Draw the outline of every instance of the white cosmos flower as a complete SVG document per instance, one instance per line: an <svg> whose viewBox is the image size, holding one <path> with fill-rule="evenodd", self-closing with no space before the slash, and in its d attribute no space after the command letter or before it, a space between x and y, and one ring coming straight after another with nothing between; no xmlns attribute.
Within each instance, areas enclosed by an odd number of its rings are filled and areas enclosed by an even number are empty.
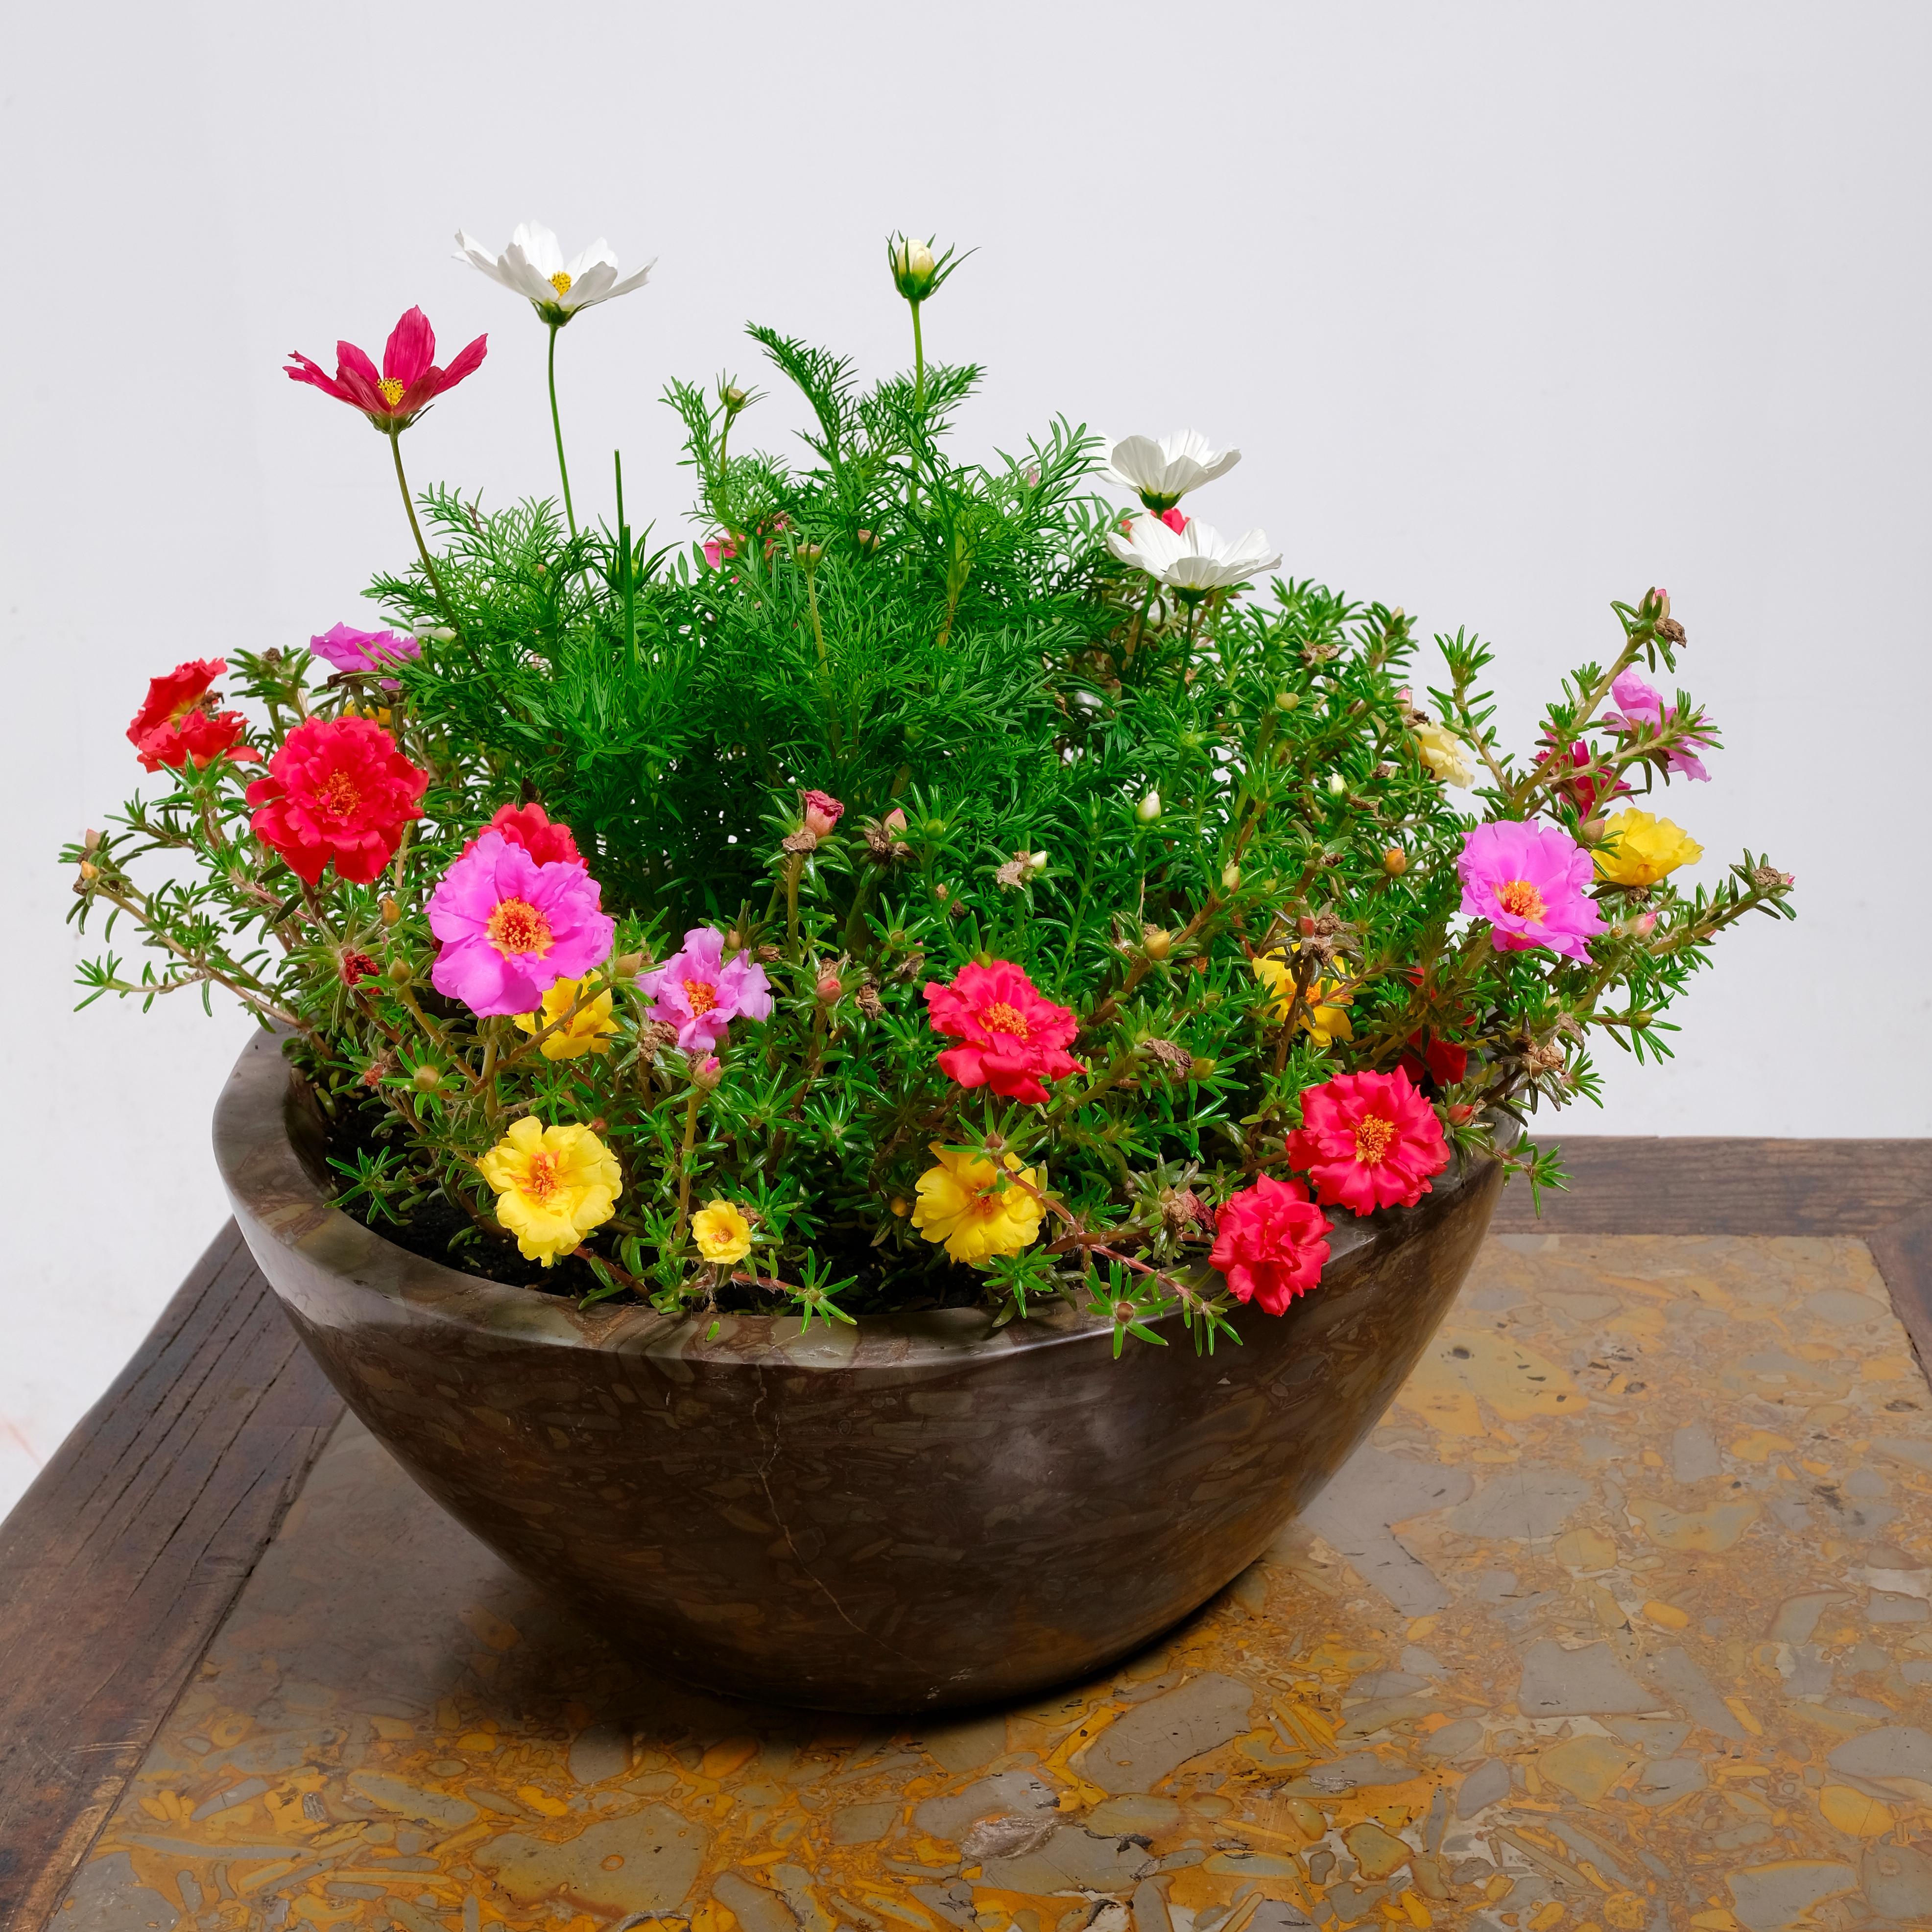
<svg viewBox="0 0 1932 1932"><path fill-rule="evenodd" d="M1144 506L1157 514L1174 507L1186 492L1224 474L1240 460L1239 449L1216 451L1198 430L1179 430L1160 440L1136 434L1106 446L1102 476L1137 493Z"/></svg>
<svg viewBox="0 0 1932 1932"><path fill-rule="evenodd" d="M456 236L460 255L494 280L530 301L545 322L560 327L580 309L624 295L645 284L656 262L620 280L617 259L601 236L566 265L555 234L541 224L527 223L518 226L507 248L498 256L462 230Z"/></svg>
<svg viewBox="0 0 1932 1932"><path fill-rule="evenodd" d="M1127 533L1111 530L1106 539L1112 554L1188 598L1239 584L1280 562L1280 552L1270 551L1264 532L1253 529L1230 541L1210 527L1190 518L1178 533L1155 515L1135 519Z"/></svg>

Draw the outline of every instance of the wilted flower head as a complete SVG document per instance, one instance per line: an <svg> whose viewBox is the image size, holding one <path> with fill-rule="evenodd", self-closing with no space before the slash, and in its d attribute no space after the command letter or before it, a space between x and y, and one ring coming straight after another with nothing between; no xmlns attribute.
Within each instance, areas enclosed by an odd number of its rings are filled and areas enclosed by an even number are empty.
<svg viewBox="0 0 1932 1932"><path fill-rule="evenodd" d="M456 237L460 256L496 281L530 301L542 320L553 327L562 326L580 310L632 292L646 283L655 261L620 280L618 260L601 236L566 265L556 234L541 224L524 223L517 227L507 248L494 256L485 246L460 230Z"/></svg>
<svg viewBox="0 0 1932 1932"><path fill-rule="evenodd" d="M820 839L831 835L845 808L842 802L818 789L805 790L802 796L803 827Z"/></svg>
<svg viewBox="0 0 1932 1932"><path fill-rule="evenodd" d="M1184 429L1159 440L1136 434L1105 446L1101 477L1135 492L1144 507L1156 515L1172 510L1186 493L1228 472L1241 458L1239 449L1217 450L1197 430Z"/></svg>
<svg viewBox="0 0 1932 1932"><path fill-rule="evenodd" d="M1126 534L1110 530L1107 539L1109 549L1119 560L1144 572L1184 598L1202 596L1213 590L1232 588L1280 562L1280 552L1270 550L1264 532L1254 529L1232 540L1223 538L1214 529L1191 518L1178 534L1156 516L1135 519Z"/></svg>
<svg viewBox="0 0 1932 1932"><path fill-rule="evenodd" d="M638 976L638 987L652 1002L649 1016L675 1028L677 1045L688 1054L707 1054L726 1036L729 1022L740 1017L763 1022L772 1009L769 982L763 968L741 950L728 962L723 959L723 935L713 928L694 928L686 932L681 950L662 966Z"/></svg>
<svg viewBox="0 0 1932 1932"><path fill-rule="evenodd" d="M422 646L418 639L388 631L365 632L339 622L328 631L310 638L310 652L331 664L338 673L364 674L420 656ZM384 689L399 688L399 680L386 677L380 681Z"/></svg>
<svg viewBox="0 0 1932 1932"><path fill-rule="evenodd" d="M350 343L338 341L337 372L332 379L313 360L296 351L284 371L291 379L315 387L362 411L379 432L391 436L408 427L436 397L456 386L479 367L487 352L487 336L478 336L458 353L446 369L434 366L435 337L427 317L419 308L412 308L400 319L386 344L380 372L364 352Z"/></svg>

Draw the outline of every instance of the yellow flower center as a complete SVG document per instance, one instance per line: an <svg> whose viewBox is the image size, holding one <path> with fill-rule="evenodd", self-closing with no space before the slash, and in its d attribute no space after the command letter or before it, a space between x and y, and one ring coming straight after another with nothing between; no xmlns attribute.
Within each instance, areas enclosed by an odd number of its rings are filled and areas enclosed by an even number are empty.
<svg viewBox="0 0 1932 1932"><path fill-rule="evenodd" d="M555 1156L546 1150L532 1155L520 1191L540 1204L546 1202L562 1183Z"/></svg>
<svg viewBox="0 0 1932 1932"><path fill-rule="evenodd" d="M490 942L503 956L530 955L543 956L554 942L550 922L539 910L523 898L512 897L500 901L490 916L486 933Z"/></svg>
<svg viewBox="0 0 1932 1932"><path fill-rule="evenodd" d="M1354 1131L1356 1157L1364 1165L1378 1164L1398 1136L1394 1123L1384 1117L1370 1115L1358 1124Z"/></svg>
<svg viewBox="0 0 1932 1932"><path fill-rule="evenodd" d="M320 801L326 810L338 819L348 819L354 814L362 800L359 788L346 773L338 771L331 773L320 788Z"/></svg>
<svg viewBox="0 0 1932 1932"><path fill-rule="evenodd" d="M701 980L687 979L682 982L690 1011L694 1016L701 1016L713 1010L717 1004L716 990L712 984Z"/></svg>
<svg viewBox="0 0 1932 1932"><path fill-rule="evenodd" d="M1517 880L1504 882L1496 890L1497 902L1505 912L1539 924L1544 920L1546 913L1546 904L1536 886L1528 880Z"/></svg>
<svg viewBox="0 0 1932 1932"><path fill-rule="evenodd" d="M383 399L393 407L400 399L404 392L404 385L398 379L386 377L379 380L376 386Z"/></svg>
<svg viewBox="0 0 1932 1932"><path fill-rule="evenodd" d="M1004 1034L1024 1042L1030 1038L1030 1029L1025 1019L1012 1005L1003 1001L994 1001L982 1010L980 1017L982 1024L990 1031Z"/></svg>
<svg viewBox="0 0 1932 1932"><path fill-rule="evenodd" d="M549 278L550 283L560 296L567 295L572 284L572 278L568 272L560 270Z"/></svg>

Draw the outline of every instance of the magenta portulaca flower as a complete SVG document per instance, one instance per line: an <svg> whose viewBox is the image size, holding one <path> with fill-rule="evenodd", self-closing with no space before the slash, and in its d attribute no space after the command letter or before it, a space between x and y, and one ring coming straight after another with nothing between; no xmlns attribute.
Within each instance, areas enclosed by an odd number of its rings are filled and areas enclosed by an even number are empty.
<svg viewBox="0 0 1932 1932"><path fill-rule="evenodd" d="M310 638L310 650L340 672L359 674L374 671L421 656L420 640L388 631L365 632L339 622L327 632ZM400 688L398 680L386 677L380 681L383 688Z"/></svg>
<svg viewBox="0 0 1932 1932"><path fill-rule="evenodd" d="M1676 716L1676 707L1666 708L1660 693L1634 670L1621 674L1612 682L1612 695L1622 711L1606 713L1602 720L1604 727L1618 732L1630 733L1641 727L1658 730L1666 718ZM1689 748L1672 748L1665 754L1669 771L1694 780L1708 782L1709 774L1700 759ZM1710 748L1713 740L1699 733L1688 736L1685 745Z"/></svg>
<svg viewBox="0 0 1932 1932"><path fill-rule="evenodd" d="M544 993L560 978L578 978L609 956L616 923L598 909L602 889L580 862L538 863L524 848L487 829L439 882L428 908L430 926L442 946L430 974L436 992L460 1000L481 1016L514 1016L538 1010Z"/></svg>
<svg viewBox="0 0 1932 1932"><path fill-rule="evenodd" d="M728 1022L740 1017L762 1022L769 1017L772 1006L769 982L763 968L741 950L728 962L723 959L723 935L713 928L700 928L687 931L682 950L662 966L638 976L638 988L652 1001L649 1017L676 1029L676 1045L688 1054L708 1054L726 1038Z"/></svg>
<svg viewBox="0 0 1932 1932"><path fill-rule="evenodd" d="M1462 913L1490 922L1496 950L1544 948L1585 964L1589 962L1587 940L1604 929L1604 915L1588 890L1594 874L1591 856L1559 826L1504 820L1479 825L1468 833L1457 868L1463 884Z"/></svg>

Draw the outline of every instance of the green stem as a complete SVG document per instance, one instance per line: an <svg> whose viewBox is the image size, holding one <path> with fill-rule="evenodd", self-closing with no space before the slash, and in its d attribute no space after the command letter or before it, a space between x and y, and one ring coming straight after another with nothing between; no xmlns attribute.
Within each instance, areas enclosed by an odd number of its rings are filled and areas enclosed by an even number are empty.
<svg viewBox="0 0 1932 1932"><path fill-rule="evenodd" d="M446 621L454 628L456 620L422 532L406 477L400 453L400 430L393 428L388 431L397 478L418 553Z"/></svg>
<svg viewBox="0 0 1932 1932"><path fill-rule="evenodd" d="M556 452L568 528L573 540L577 534L561 428L555 378L555 349L560 325L552 323L550 327L548 359L548 390Z"/></svg>
<svg viewBox="0 0 1932 1932"><path fill-rule="evenodd" d="M920 318L920 304L915 301L910 303L915 347L915 406L922 414L924 402L924 392L922 337Z"/></svg>
<svg viewBox="0 0 1932 1932"><path fill-rule="evenodd" d="M674 1254L680 1252L688 1222L691 1187L691 1161L694 1146L701 1092L694 1082L688 1096L679 1166L678 1202L676 1222L670 1246Z"/></svg>

